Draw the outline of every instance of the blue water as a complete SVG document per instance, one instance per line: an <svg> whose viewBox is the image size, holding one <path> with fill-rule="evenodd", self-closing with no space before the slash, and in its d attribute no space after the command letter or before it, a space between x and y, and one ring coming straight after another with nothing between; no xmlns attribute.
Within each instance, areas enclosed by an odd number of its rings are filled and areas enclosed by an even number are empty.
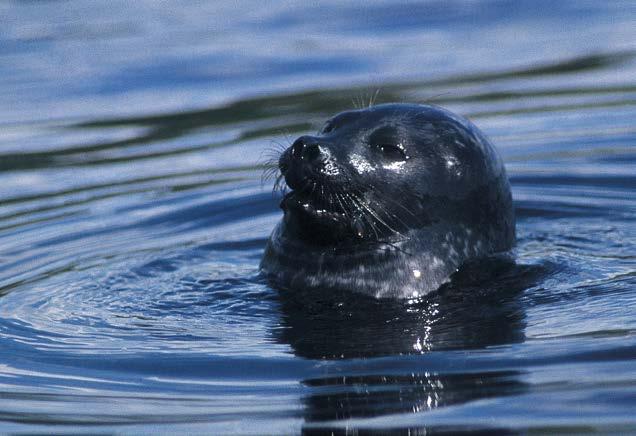
<svg viewBox="0 0 636 436"><path fill-rule="evenodd" d="M5 1L0 8L0 432L278 434L372 431L421 434L426 431L491 430L544 433L636 432L636 24L636 4L631 1L430 1L399 3L381 1L281 2L71 1ZM328 116L376 96L378 101L434 102L471 118L495 142L507 165L517 212L516 264L479 283L456 281L445 291L418 302L377 302L355 297L312 299L271 289L257 271L267 236L281 215L270 181L260 181L268 151L316 129Z"/></svg>

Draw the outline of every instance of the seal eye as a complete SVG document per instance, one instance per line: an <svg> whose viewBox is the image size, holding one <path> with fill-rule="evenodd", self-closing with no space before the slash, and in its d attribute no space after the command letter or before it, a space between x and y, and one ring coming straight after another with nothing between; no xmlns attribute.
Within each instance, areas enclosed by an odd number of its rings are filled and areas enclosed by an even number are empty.
<svg viewBox="0 0 636 436"><path fill-rule="evenodd" d="M405 160L407 159L405 152L401 145L396 145L389 143L384 143L375 145L376 148L381 151L384 157L385 158L392 161Z"/></svg>
<svg viewBox="0 0 636 436"><path fill-rule="evenodd" d="M405 148L402 143L400 134L395 127L390 125L380 127L371 134L368 140L368 144L377 152L381 152L384 159L392 162L397 161L404 161L408 159Z"/></svg>

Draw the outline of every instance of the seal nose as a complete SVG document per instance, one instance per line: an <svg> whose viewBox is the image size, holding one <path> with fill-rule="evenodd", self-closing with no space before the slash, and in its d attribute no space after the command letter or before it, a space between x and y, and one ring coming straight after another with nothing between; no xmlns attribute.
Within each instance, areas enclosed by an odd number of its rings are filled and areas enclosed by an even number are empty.
<svg viewBox="0 0 636 436"><path fill-rule="evenodd" d="M321 147L318 143L317 138L310 136L300 136L292 145L292 156L297 159L302 159L311 162L319 159L322 153Z"/></svg>
<svg viewBox="0 0 636 436"><path fill-rule="evenodd" d="M314 180L317 178L323 178L327 176L333 176L338 174L339 170L331 151L329 145L325 143L323 138L319 138L311 136L300 136L283 154L279 162L279 166L288 186L293 190L303 189L303 187L308 185L308 181Z"/></svg>

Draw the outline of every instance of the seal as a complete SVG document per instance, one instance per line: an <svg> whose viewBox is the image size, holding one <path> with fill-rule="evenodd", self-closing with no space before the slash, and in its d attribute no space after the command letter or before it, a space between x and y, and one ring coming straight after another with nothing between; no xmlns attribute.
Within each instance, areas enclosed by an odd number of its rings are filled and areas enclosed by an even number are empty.
<svg viewBox="0 0 636 436"><path fill-rule="evenodd" d="M270 236L260 266L261 271L275 286L287 289L352 291L378 298L417 298L438 289L463 263L508 251L515 242L515 223L511 192L503 163L494 147L480 130L469 121L441 107L426 105L393 103L342 112L331 118L317 134L301 136L280 155L278 183L284 181L289 189L280 204L285 214Z"/></svg>

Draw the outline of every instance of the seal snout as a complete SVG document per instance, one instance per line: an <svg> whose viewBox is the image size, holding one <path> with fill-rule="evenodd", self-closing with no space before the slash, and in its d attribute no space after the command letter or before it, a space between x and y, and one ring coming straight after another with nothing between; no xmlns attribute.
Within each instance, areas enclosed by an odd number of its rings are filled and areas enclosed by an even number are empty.
<svg viewBox="0 0 636 436"><path fill-rule="evenodd" d="M319 180L324 180L324 176L329 176L338 173L333 169L337 167L327 145L320 139L316 137L307 135L299 137L284 153L279 161L279 166L281 173L284 177L287 184L292 190L303 190L310 184Z"/></svg>
<svg viewBox="0 0 636 436"><path fill-rule="evenodd" d="M287 213L301 219L305 226L317 225L341 228L341 224L344 205L341 199L334 194L340 192L339 180L338 175L342 172L330 147L331 145L325 138L306 135L298 138L281 156L279 162L279 169L286 183L291 190L282 200L281 207Z"/></svg>

